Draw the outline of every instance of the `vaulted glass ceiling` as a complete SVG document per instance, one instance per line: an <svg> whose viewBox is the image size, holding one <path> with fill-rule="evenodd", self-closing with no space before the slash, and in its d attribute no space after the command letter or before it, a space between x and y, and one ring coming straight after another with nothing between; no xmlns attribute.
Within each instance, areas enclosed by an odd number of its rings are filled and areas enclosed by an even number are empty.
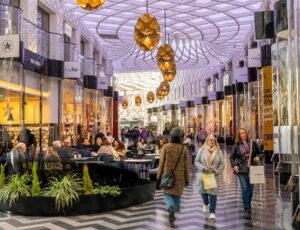
<svg viewBox="0 0 300 230"><path fill-rule="evenodd" d="M235 51L240 51L243 47L251 29L254 20L253 11L259 11L266 0L148 0L148 11L156 16L161 26L161 43L165 43L165 36L169 37L169 44L171 44L176 54L175 60L178 68L198 68L210 66L216 66L228 60ZM108 52L109 58L113 60L114 69L116 72L133 71L157 70L156 59L156 49L151 52L145 52L139 49L134 40L134 27L140 15L146 12L146 0L107 0L103 6L95 11L86 11L82 9L75 4L75 0L62 0L69 10L73 12L89 27L91 31L99 35L103 45L104 49ZM167 15L166 26L166 35L165 30L164 9Z"/></svg>

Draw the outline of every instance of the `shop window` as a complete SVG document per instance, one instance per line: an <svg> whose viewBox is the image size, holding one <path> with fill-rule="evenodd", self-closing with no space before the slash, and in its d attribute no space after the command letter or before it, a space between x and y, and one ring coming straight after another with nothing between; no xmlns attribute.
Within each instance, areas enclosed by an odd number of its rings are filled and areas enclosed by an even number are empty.
<svg viewBox="0 0 300 230"><path fill-rule="evenodd" d="M71 39L68 35L64 34L64 60L67 61L71 61L71 47L70 45Z"/></svg>
<svg viewBox="0 0 300 230"><path fill-rule="evenodd" d="M85 49L84 45L85 47L84 41L81 40L80 45L81 43L80 49L80 53L83 57L84 55L84 47Z"/></svg>

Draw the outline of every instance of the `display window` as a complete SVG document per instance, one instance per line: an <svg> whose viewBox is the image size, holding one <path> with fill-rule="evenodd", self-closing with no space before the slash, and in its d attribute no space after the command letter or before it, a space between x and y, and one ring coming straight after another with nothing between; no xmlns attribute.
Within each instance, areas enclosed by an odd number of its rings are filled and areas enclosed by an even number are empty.
<svg viewBox="0 0 300 230"><path fill-rule="evenodd" d="M234 130L233 113L233 96L226 96L224 102L224 108L226 117L225 118L225 130L226 136L233 137L234 137Z"/></svg>
<svg viewBox="0 0 300 230"><path fill-rule="evenodd" d="M95 134L96 136L96 122L97 124L96 117L96 110L97 94L97 90L93 90L84 88L83 91L83 129L82 131L83 137L88 139L91 145L92 143L93 145Z"/></svg>

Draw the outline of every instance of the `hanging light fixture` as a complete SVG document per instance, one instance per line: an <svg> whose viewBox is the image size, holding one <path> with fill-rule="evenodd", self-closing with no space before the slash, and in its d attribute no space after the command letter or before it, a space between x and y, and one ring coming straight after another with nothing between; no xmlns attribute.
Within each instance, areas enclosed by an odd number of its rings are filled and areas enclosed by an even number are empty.
<svg viewBox="0 0 300 230"><path fill-rule="evenodd" d="M76 0L76 4L80 6L82 9L90 11L95 10L101 6L107 1L105 0Z"/></svg>
<svg viewBox="0 0 300 230"><path fill-rule="evenodd" d="M123 109L127 109L128 105L128 100L126 99L124 99L122 103L122 105Z"/></svg>
<svg viewBox="0 0 300 230"><path fill-rule="evenodd" d="M154 102L155 98L155 94L151 91L150 90L147 94L147 102L151 104Z"/></svg>
<svg viewBox="0 0 300 230"><path fill-rule="evenodd" d="M169 94L170 90L170 86L168 82L169 81L162 81L160 85L161 90L161 94L164 96L167 96Z"/></svg>
<svg viewBox="0 0 300 230"><path fill-rule="evenodd" d="M168 81L169 82L173 81L175 79L176 71L176 69L174 73L173 71L169 72L170 71L162 72L162 73L164 80Z"/></svg>
<svg viewBox="0 0 300 230"><path fill-rule="evenodd" d="M164 10L165 24L165 44L161 45L158 49L157 56L157 63L159 67L162 71L164 71L172 66L172 65L175 66L175 54L172 48L168 43L167 45L167 32L166 27L167 29L166 20L166 10Z"/></svg>
<svg viewBox="0 0 300 230"><path fill-rule="evenodd" d="M142 100L141 95L140 97L139 95L135 97L135 104L136 106L140 106L142 104Z"/></svg>
<svg viewBox="0 0 300 230"><path fill-rule="evenodd" d="M164 95L162 94L162 90L160 85L156 90L156 98L160 100L164 99Z"/></svg>
<svg viewBox="0 0 300 230"><path fill-rule="evenodd" d="M149 13L148 12L148 0L147 1L146 5L147 13L144 14L140 16L135 26L135 39L136 43L142 50L146 51L150 51L154 49L156 47L160 40L160 26L155 16Z"/></svg>

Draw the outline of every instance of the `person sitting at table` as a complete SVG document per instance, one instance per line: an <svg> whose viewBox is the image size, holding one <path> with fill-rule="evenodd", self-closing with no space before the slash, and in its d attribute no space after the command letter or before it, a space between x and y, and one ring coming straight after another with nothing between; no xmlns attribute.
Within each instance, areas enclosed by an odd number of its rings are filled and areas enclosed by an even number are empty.
<svg viewBox="0 0 300 230"><path fill-rule="evenodd" d="M73 152L74 154L75 150L71 148L71 142L70 138L68 138L64 140L64 144L62 147L59 140L53 142L53 147L56 148L58 154L60 158L63 162L70 162L70 161L73 157Z"/></svg>
<svg viewBox="0 0 300 230"><path fill-rule="evenodd" d="M59 162L61 160L59 156L56 148L54 147L49 147L49 148L46 155L45 154L44 161L47 162Z"/></svg>
<svg viewBox="0 0 300 230"><path fill-rule="evenodd" d="M102 139L101 138L97 138L95 143L92 148L92 152L97 153L100 148L102 143Z"/></svg>
<svg viewBox="0 0 300 230"><path fill-rule="evenodd" d="M11 175L17 173L23 173L23 168L22 166L25 161L26 163L25 154L26 148L26 144L21 142L19 142L12 151L2 154L0 158L0 163L4 163L7 162L7 171L9 175Z"/></svg>
<svg viewBox="0 0 300 230"><path fill-rule="evenodd" d="M146 149L147 145L145 142L146 141L142 138L140 138L139 142L137 144L138 155L144 155L144 150Z"/></svg>
<svg viewBox="0 0 300 230"><path fill-rule="evenodd" d="M102 138L102 142L101 146L98 151L97 154L99 156L99 160L103 161L107 163L110 163L114 161L113 154L114 156L114 149L106 137Z"/></svg>
<svg viewBox="0 0 300 230"><path fill-rule="evenodd" d="M126 151L124 145L118 140L114 140L113 143L114 151L115 149L114 159L119 160L122 158L125 158L126 154Z"/></svg>

